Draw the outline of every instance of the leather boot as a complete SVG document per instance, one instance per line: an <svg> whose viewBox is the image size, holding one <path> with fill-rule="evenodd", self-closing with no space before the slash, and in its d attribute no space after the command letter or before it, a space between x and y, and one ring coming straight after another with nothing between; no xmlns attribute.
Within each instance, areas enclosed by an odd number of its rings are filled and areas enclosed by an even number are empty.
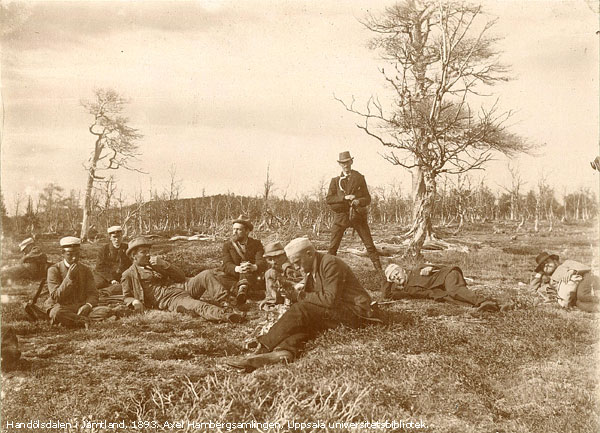
<svg viewBox="0 0 600 433"><path fill-rule="evenodd" d="M370 257L371 260L375 269L376 270L382 272L383 272L381 263L379 257L380 256L374 256Z"/></svg>
<svg viewBox="0 0 600 433"><path fill-rule="evenodd" d="M284 350L276 350L271 352L248 356L244 358L233 359L225 362L228 366L247 372L251 372L256 369L269 365L277 364L283 362L291 362L294 357L290 351Z"/></svg>
<svg viewBox="0 0 600 433"><path fill-rule="evenodd" d="M243 305L246 303L247 297L248 287L246 284L242 284L238 286L238 287L236 295L236 302L238 306Z"/></svg>

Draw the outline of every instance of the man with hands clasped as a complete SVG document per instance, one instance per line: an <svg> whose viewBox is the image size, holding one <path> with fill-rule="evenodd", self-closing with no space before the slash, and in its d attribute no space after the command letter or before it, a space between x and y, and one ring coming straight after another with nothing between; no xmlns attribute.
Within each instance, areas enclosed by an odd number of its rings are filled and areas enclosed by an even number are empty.
<svg viewBox="0 0 600 433"><path fill-rule="evenodd" d="M370 203L371 199L364 176L357 171L351 169L353 161L349 151L339 153L338 162L342 169L341 175L331 179L326 201L334 213L331 241L328 250L329 254L336 255L346 229L350 227L355 229L364 244L375 269L381 271L381 265L378 252L374 244L368 223L367 212L367 207Z"/></svg>
<svg viewBox="0 0 600 433"><path fill-rule="evenodd" d="M238 305L245 304L249 292L254 291L263 290L259 284L259 276L262 276L267 268L267 264L263 257L264 249L260 241L249 236L254 227L247 217L240 215L232 224L232 238L224 242L222 252L222 273L219 277L235 298Z"/></svg>

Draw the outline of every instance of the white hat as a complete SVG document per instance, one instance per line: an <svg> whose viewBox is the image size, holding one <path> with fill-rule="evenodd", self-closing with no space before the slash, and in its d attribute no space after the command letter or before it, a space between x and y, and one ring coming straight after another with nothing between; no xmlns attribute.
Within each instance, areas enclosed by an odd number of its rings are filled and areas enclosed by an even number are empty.
<svg viewBox="0 0 600 433"><path fill-rule="evenodd" d="M314 248L312 244L309 239L304 237L299 237L301 238L296 238L291 241L286 245L284 249L287 256L290 257L306 250L310 248Z"/></svg>
<svg viewBox="0 0 600 433"><path fill-rule="evenodd" d="M107 229L107 233L110 234L117 232L121 232L123 231L122 226L118 225L114 225L116 226L112 226Z"/></svg>
<svg viewBox="0 0 600 433"><path fill-rule="evenodd" d="M67 236L60 239L60 246L64 248L66 247L75 246L80 246L81 242L79 238L71 236Z"/></svg>
<svg viewBox="0 0 600 433"><path fill-rule="evenodd" d="M29 245L33 243L34 243L34 239L30 237L21 242L19 245L20 251L24 251L25 248Z"/></svg>
<svg viewBox="0 0 600 433"><path fill-rule="evenodd" d="M404 278L406 278L406 271L400 266L394 263L390 263L386 268L384 272L386 278L388 282L393 282L392 275L394 274L403 273Z"/></svg>

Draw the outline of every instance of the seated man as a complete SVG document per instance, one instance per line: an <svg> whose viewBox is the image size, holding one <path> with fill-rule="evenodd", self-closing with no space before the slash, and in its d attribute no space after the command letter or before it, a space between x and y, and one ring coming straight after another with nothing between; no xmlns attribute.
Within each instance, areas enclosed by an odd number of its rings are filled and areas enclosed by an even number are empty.
<svg viewBox="0 0 600 433"><path fill-rule="evenodd" d="M252 222L241 216L233 222L233 234L232 238L224 243L222 251L223 262L222 266L222 270L225 275L221 277L225 285L232 290L232 292L236 298L238 305L246 302L248 291L258 289L257 285L258 276L262 274L266 269L266 263L263 257L264 250L261 241L249 237L249 233L253 230Z"/></svg>
<svg viewBox="0 0 600 433"><path fill-rule="evenodd" d="M20 264L6 267L2 269L2 281L5 282L10 279L13 280L41 280L46 278L47 269L52 264L48 262L46 254L43 253L36 244L33 238L30 237L24 240L19 244L19 248L23 256Z"/></svg>
<svg viewBox="0 0 600 433"><path fill-rule="evenodd" d="M98 321L107 317L112 312L106 307L97 307L98 297L91 269L80 263L80 239L75 237L65 237L60 240L62 251L63 260L49 268L47 274L48 291L50 295L44 304L52 324L61 324L68 327L76 327L85 326L89 320Z"/></svg>
<svg viewBox="0 0 600 433"><path fill-rule="evenodd" d="M38 299L45 300L48 296L48 291L46 279L48 267L53 263L48 262L46 254L42 252L31 237L24 240L19 244L19 248L23 255L22 263L12 266L5 267L2 271L2 282L4 283L9 280L25 280L38 281L38 286L36 291L32 298L26 302L24 308L30 319L35 320L46 320L48 317L44 310L36 304Z"/></svg>
<svg viewBox="0 0 600 433"><path fill-rule="evenodd" d="M110 241L101 248L97 256L94 274L94 278L97 289L104 289L101 295L109 296L122 294L122 289L120 285L121 276L124 271L131 266L131 259L126 255L127 247L127 243L123 243L123 231L121 226L116 225L108 228L108 233Z"/></svg>
<svg viewBox="0 0 600 433"><path fill-rule="evenodd" d="M307 238L298 238L291 241L285 248L290 263L305 274L304 288L298 293L298 299L269 330L266 334L258 337L259 343L256 354L244 358L227 361L229 366L248 372L265 365L291 361L295 358L305 342L325 330L342 324L352 327L360 326L370 322L380 322L371 306L371 298L345 262L336 256L318 253Z"/></svg>
<svg viewBox="0 0 600 433"><path fill-rule="evenodd" d="M448 302L461 305L475 306L484 311L499 311L499 306L496 301L488 300L468 289L461 268L453 266L440 266L428 264L418 266L407 273L403 268L396 264L389 264L384 271L387 281L384 291L384 299L422 298Z"/></svg>
<svg viewBox="0 0 600 433"><path fill-rule="evenodd" d="M283 304L285 299L285 293L293 287L293 283L286 279L285 273L282 266L288 261L283 247L280 242L274 242L266 245L265 252L263 256L268 263L270 267L265 273L265 299L261 302L261 306Z"/></svg>
<svg viewBox="0 0 600 433"><path fill-rule="evenodd" d="M130 242L127 251L127 255L132 258L133 263L122 275L121 282L125 304L133 308L138 312L142 312L147 308L154 308L176 312L193 314L214 322L240 322L244 319L240 314L228 311L224 308L196 298L202 298L215 303L227 297L227 291L216 278L213 272L209 270L204 271L187 281L183 272L173 265L158 257L150 257L151 242L141 236Z"/></svg>
<svg viewBox="0 0 600 433"><path fill-rule="evenodd" d="M303 286L301 273L293 269L293 267L288 261L283 247L280 242L273 242L266 245L264 256L270 267L265 273L265 299L259 303L259 309L264 311L263 319L243 343L246 349L256 348L258 344L257 336L266 334L269 330L285 313L293 302L297 301L297 290Z"/></svg>

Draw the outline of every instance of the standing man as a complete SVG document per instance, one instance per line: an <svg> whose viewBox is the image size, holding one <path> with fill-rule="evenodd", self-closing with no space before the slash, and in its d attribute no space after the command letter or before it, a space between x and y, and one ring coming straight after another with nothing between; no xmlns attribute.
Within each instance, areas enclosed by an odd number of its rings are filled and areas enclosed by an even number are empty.
<svg viewBox="0 0 600 433"><path fill-rule="evenodd" d="M98 297L92 272L88 267L80 263L80 239L75 237L65 237L60 240L63 260L48 268L47 277L48 288L50 295L45 304L46 309L52 324L62 324L67 327L77 327L84 326L89 320L94 321L102 320L110 314L110 310L106 307L97 307Z"/></svg>
<svg viewBox="0 0 600 433"><path fill-rule="evenodd" d="M270 329L266 334L258 337L259 345L255 355L226 361L229 366L248 372L260 367L281 362L292 362L307 340L314 338L320 332L343 324L350 327L356 327L372 322L381 323L371 305L371 298L346 263L339 258L331 255L318 253L307 238L298 238L291 241L285 248L285 252L291 264L305 275L304 288L297 294L298 302L294 303Z"/></svg>
<svg viewBox="0 0 600 433"><path fill-rule="evenodd" d="M102 247L97 256L94 274L96 289L100 289L109 288L103 291L105 295L122 295L122 290L120 284L121 276L124 271L131 266L131 261L126 253L128 244L123 242L123 231L121 226L117 225L108 228L107 232L109 236L110 242Z"/></svg>
<svg viewBox="0 0 600 433"><path fill-rule="evenodd" d="M156 256L150 257L151 242L143 237L139 237L130 242L126 253L132 258L133 264L123 273L121 282L125 304L133 308L136 312L141 313L148 308L154 308L182 313L190 313L209 321L218 322L240 322L244 319L240 314L232 312L214 304L222 300L227 296L227 292L210 270L203 271L194 277L186 281L185 274L177 267Z"/></svg>
<svg viewBox="0 0 600 433"><path fill-rule="evenodd" d="M238 305L245 303L249 291L258 289L258 277L263 274L267 267L266 262L263 257L264 251L262 243L259 240L249 237L249 233L253 230L253 225L248 219L241 215L237 219L233 221L232 234L232 238L224 243L222 251L223 262L222 267L224 274L223 278L226 286L231 289L236 298Z"/></svg>
<svg viewBox="0 0 600 433"><path fill-rule="evenodd" d="M364 176L357 171L351 169L353 161L349 151L344 151L339 154L338 162L342 169L341 175L331 179L326 201L334 213L334 222L332 230L332 236L328 251L332 255L336 255L345 231L349 227L354 228L359 235L376 270L382 270L378 252L374 245L367 218L367 207L370 203L371 199Z"/></svg>

